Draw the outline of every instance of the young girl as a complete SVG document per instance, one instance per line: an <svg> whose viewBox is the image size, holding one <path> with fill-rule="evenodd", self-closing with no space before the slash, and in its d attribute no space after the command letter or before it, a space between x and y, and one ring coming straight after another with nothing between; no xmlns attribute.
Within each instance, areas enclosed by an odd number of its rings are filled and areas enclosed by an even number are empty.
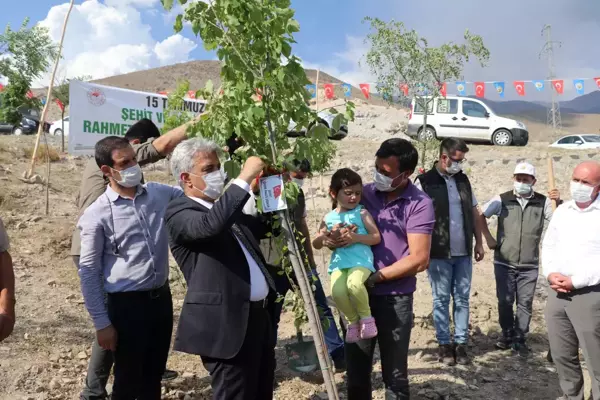
<svg viewBox="0 0 600 400"><path fill-rule="evenodd" d="M371 246L378 244L381 240L380 234L372 217L364 207L359 204L362 192L362 180L357 173L347 168L343 168L337 171L332 177L330 191L334 209L326 215L321 223L319 235L313 241L314 248L320 249L324 246L332 245L343 235L351 242L344 247L336 248L332 255L328 271L331 276L331 286L332 296L338 308L346 318L348 323L346 342L353 343L361 339L368 339L377 336L377 330L374 319L371 315L367 290L364 283L371 274L375 271Z"/></svg>

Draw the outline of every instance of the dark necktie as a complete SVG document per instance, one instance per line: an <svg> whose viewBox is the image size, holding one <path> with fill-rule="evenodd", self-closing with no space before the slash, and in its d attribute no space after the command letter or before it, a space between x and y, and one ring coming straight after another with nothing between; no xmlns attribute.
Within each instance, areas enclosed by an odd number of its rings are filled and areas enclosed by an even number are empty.
<svg viewBox="0 0 600 400"><path fill-rule="evenodd" d="M243 231L237 224L232 224L232 230L235 235L258 265L265 278L268 285L272 291L276 292L275 284L272 277L268 271L266 267Z"/></svg>

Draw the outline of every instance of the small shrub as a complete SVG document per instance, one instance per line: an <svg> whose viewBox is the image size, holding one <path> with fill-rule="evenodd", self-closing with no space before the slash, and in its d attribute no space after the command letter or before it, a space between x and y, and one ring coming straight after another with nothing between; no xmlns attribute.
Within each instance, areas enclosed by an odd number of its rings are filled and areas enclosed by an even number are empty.
<svg viewBox="0 0 600 400"><path fill-rule="evenodd" d="M47 162L47 157L49 157L51 162L55 162L60 160L60 156L58 151L53 147L40 144L36 156L36 162L43 163ZM33 146L24 149L24 155L27 159L31 159L33 154L34 148Z"/></svg>

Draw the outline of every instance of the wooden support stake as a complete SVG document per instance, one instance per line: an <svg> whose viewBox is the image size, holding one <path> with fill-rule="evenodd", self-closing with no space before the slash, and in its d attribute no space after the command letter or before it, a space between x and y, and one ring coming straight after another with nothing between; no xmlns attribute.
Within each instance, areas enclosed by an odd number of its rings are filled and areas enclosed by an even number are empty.
<svg viewBox="0 0 600 400"><path fill-rule="evenodd" d="M553 161L551 156L549 155L547 159L548 171L548 180L549 190L551 190L555 189L555 181L553 169ZM552 208L554 212L557 208L557 204L556 200L552 200Z"/></svg>
<svg viewBox="0 0 600 400"><path fill-rule="evenodd" d="M49 105L52 102L50 101L55 78L59 63L61 58L64 39L67 25L70 14L74 5L74 0L70 0L70 5L64 20L60 42L50 82L48 87L46 99L47 100L44 106L40 120L35 144L29 169L24 177L28 179L32 176L35 167L36 157L40 142L41 136L43 133L44 125Z"/></svg>

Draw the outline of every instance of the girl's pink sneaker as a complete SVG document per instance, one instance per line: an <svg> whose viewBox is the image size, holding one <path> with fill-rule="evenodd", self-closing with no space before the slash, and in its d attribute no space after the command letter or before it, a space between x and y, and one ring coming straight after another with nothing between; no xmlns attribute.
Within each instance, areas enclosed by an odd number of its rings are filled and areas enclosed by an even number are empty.
<svg viewBox="0 0 600 400"><path fill-rule="evenodd" d="M360 320L360 333L361 339L370 339L375 337L379 334L373 317L368 317L370 318L365 318Z"/></svg>
<svg viewBox="0 0 600 400"><path fill-rule="evenodd" d="M354 343L358 342L361 338L361 332L359 323L354 323L347 326L346 339L345 339L347 343Z"/></svg>

